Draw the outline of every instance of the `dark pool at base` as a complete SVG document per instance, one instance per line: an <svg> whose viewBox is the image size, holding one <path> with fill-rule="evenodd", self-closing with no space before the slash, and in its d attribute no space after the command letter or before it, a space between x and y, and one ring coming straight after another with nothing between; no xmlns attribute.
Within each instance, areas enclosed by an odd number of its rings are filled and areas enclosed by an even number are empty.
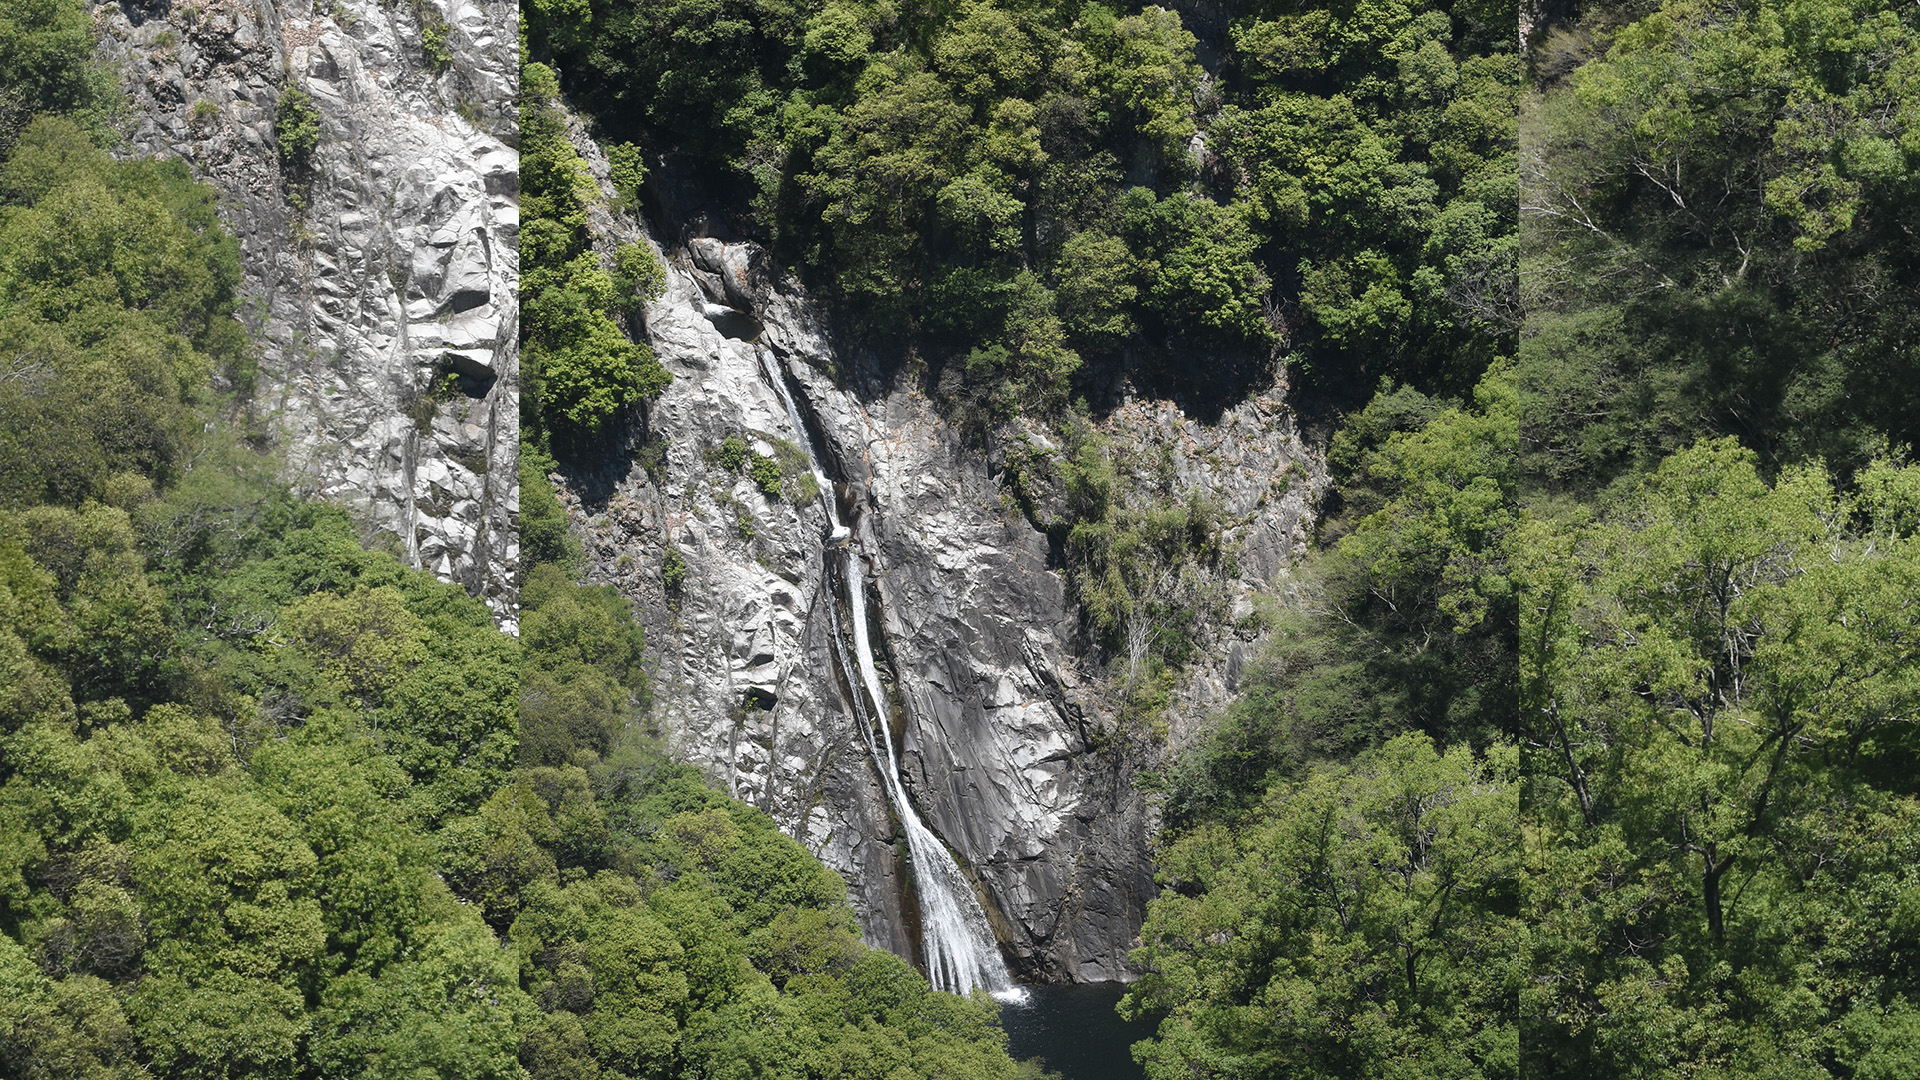
<svg viewBox="0 0 1920 1080"><path fill-rule="evenodd" d="M1009 1037L1011 1055L1017 1059L1043 1057L1049 1071L1060 1073L1065 1080L1142 1080L1144 1073L1131 1057L1130 1046L1152 1034L1156 1025L1148 1021L1128 1023L1113 1010L1126 989L1120 982L1058 986L1030 985L1026 1002L1002 1004L1001 1019Z"/></svg>

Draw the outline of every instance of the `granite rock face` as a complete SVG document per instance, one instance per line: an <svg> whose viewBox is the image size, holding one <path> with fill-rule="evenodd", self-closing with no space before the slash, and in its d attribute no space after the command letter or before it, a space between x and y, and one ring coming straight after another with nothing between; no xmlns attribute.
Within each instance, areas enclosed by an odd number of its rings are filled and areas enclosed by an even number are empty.
<svg viewBox="0 0 1920 1080"><path fill-rule="evenodd" d="M646 619L661 725L677 755L697 763L738 797L761 807L849 881L869 942L915 956L914 902L904 883L902 839L831 642L848 631L834 577L847 564L867 574L875 650L910 797L977 886L1010 966L1024 978L1089 981L1132 977L1125 960L1153 894L1148 844L1158 819L1133 779L1153 753L1116 752L1111 683L1096 661L1048 545L1001 483L1001 463L967 443L906 376L839 352L801 287L754 245L710 236L703 218L662 251L670 288L646 310L645 336L675 379L599 466L554 476L586 545L592 580L617 585ZM1110 436L1219 502L1236 558L1202 654L1175 691L1174 740L1183 739L1226 694L1257 641L1252 598L1275 590L1304 545L1325 474L1274 386L1204 425L1165 401L1128 402L1103 422ZM811 443L845 522L864 541L849 548L799 478ZM591 220L603 257L621 242L653 242L638 224L600 209ZM718 452L729 437L784 468L766 485ZM574 141L608 192L606 164L582 129ZM790 417L775 380L783 381L801 415Z"/></svg>
<svg viewBox="0 0 1920 1080"><path fill-rule="evenodd" d="M104 52L120 65L136 121L130 152L180 157L219 191L222 217L243 246L242 318L261 346L253 406L270 421L297 488L353 508L372 534L384 533L408 561L483 596L505 629L514 627L513 573L517 559L517 295L516 4L508 0L123 0L93 9ZM293 90L305 94L319 131L306 168L284 161L275 121Z"/></svg>

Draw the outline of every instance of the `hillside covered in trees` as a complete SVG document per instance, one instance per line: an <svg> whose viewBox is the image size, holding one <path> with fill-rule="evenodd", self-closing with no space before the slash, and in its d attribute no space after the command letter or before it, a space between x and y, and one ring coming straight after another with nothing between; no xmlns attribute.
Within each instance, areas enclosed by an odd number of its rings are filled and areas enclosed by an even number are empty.
<svg viewBox="0 0 1920 1080"><path fill-rule="evenodd" d="M1133 5L815 0L530 0L521 106L525 367L521 638L501 636L482 604L366 544L347 514L288 494L247 407L252 352L233 315L238 256L208 192L179 163L115 160L119 104L78 0L25 0L0 13L0 1074L24 1077L997 1077L1041 1074L1009 1057L989 999L937 993L905 961L862 944L841 882L758 810L721 796L659 749L640 631L621 595L581 583L584 557L547 474L607 451L623 419L670 381L636 330L666 274L643 244L593 252L590 191L563 106L590 114L629 207L698 193L808 285L842 336L918 387L1000 472L1010 509L1043 533L1130 723L1107 752L1155 763L1157 881L1123 1011L1159 1024L1135 1052L1150 1077L1903 1079L1920 1073L1919 467L1912 462L1920 316L1920 29L1911 5L1827 0L1549 4L1516 50L1511 10L1483 3ZM1132 489L1101 421L1131 391L1221 410L1283 375L1332 472L1312 549L1256 619L1266 643L1190 746L1166 752L1167 686L1194 650L1199 604L1137 568L1215 565L1220 523L1205 499ZM1003 455L1015 430L1039 431L1062 450L1046 475ZM731 470L777 466L738 444ZM285 153L304 145L294 99Z"/></svg>
<svg viewBox="0 0 1920 1080"><path fill-rule="evenodd" d="M927 389L989 445L1007 417L1041 418L1072 439L1079 407L1097 417L1115 371L1146 390L1231 397L1277 346L1304 397L1332 416L1333 493L1319 541L1244 692L1167 775L1161 879L1127 1009L1165 1020L1139 1056L1157 1076L1904 1076L1915 1068L1913 953L1913 412L1915 24L1895 5L1596 5L1551 11L1518 56L1506 50L1507 18L1473 10L1230 7L1201 50L1183 19L1158 9L973 4L953 10L731 5L728 19L664 3L551 8L531 24L535 52L606 129L729 191L737 226L759 236L835 303L851 335L924 362ZM1138 517L1104 485L1099 445L1068 468L1084 511L1054 528L1091 617L1144 599L1109 569L1115 554L1190 542L1193 516Z"/></svg>
<svg viewBox="0 0 1920 1080"><path fill-rule="evenodd" d="M1335 475L1314 557L1254 615L1269 643L1194 749L1154 774L1166 826L1154 858L1166 889L1149 914L1126 1011L1161 1023L1137 1052L1152 1076L1515 1075L1528 940L1521 914L1516 588L1509 574L1517 495L1515 114L1524 79L1510 12L1475 4L1227 5L1222 12L1099 3L939 5L597 2L536 5L526 23L529 49L527 151L560 163L528 184L569 242L550 265L581 257L590 191L560 130L562 96L605 142L617 199L656 215L700 210L765 247L829 312L841 341L910 383L992 460L1014 509L1046 535L1121 705L1121 736L1104 753L1164 761L1168 692L1211 611L1178 583L1219 571L1224 523L1201 491L1142 490L1105 418L1124 395L1165 395L1206 416L1284 378L1323 440ZM547 380L522 406L560 462L591 470L609 435L573 419L609 349L567 344L530 318L528 355ZM637 327L647 291L586 260L614 288L573 292ZM1062 451L1041 466L1009 449L1036 430ZM651 356L629 362L628 401L644 396Z"/></svg>
<svg viewBox="0 0 1920 1080"><path fill-rule="evenodd" d="M1916 679L1914 393L1920 294L1915 234L1920 156L1920 27L1910 6L1763 2L1739 6L1591 4L1539 29L1522 123L1522 279L1528 313L1517 362L1523 500L1529 510L1514 551L1522 590L1520 723L1527 744L1527 891L1534 960L1522 1001L1524 1070L1538 1076L1900 1077L1920 1066L1915 973Z"/></svg>
<svg viewBox="0 0 1920 1080"><path fill-rule="evenodd" d="M10 1077L610 1077L767 1075L1000 1077L1038 1074L1009 1060L991 1002L935 993L904 961L862 945L840 881L755 810L711 792L695 771L668 763L646 733L638 632L623 601L574 583L564 541L524 581L520 641L501 634L482 603L365 545L343 511L294 499L276 479L246 408L250 345L233 316L238 257L205 189L177 162L115 161L115 76L94 65L89 19L75 0L35 0L0 14L0 456L0 1072Z"/></svg>

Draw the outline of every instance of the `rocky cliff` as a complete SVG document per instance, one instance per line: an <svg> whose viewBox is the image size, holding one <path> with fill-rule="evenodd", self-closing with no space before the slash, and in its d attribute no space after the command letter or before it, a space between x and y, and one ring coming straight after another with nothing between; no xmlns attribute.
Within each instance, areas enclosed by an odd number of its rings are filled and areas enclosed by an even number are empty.
<svg viewBox="0 0 1920 1080"><path fill-rule="evenodd" d="M513 626L512 574L517 557L517 298L516 5L510 0L123 0L94 8L104 50L122 69L134 119L128 152L179 156L220 192L223 218L243 246L243 317L261 347L252 404L277 434L290 479L303 491L357 508L372 535L383 534L412 562L483 596L506 627ZM309 150L300 148L303 121L314 137Z"/></svg>
<svg viewBox="0 0 1920 1080"><path fill-rule="evenodd" d="M915 951L914 905L895 823L830 643L846 631L825 547L844 543L806 489L804 443L814 445L863 558L848 560L870 577L871 619L908 793L977 886L1011 966L1030 979L1122 979L1152 885L1147 857L1154 812L1133 780L1141 755L1117 752L1109 684L1093 661L1048 542L1005 491L995 462L941 418L911 370L893 371L837 348L801 287L751 242L728 242L717 216L677 213L664 251L670 288L646 310L645 334L675 380L599 467L555 475L588 551L591 579L619 586L646 618L662 724L676 751L767 812L850 881L869 941L911 957ZM1170 402L1130 401L1107 417L1105 427L1183 485L1203 487L1221 502L1237 567L1204 654L1175 691L1175 736L1227 693L1256 631L1236 631L1256 594L1270 592L1303 545L1324 470L1296 432L1280 385L1201 425ZM593 217L599 245L648 239L639 225L599 209ZM605 189L607 164L582 131L575 140ZM774 381L784 381L810 437L803 438ZM739 462L740 445L764 459L760 477Z"/></svg>

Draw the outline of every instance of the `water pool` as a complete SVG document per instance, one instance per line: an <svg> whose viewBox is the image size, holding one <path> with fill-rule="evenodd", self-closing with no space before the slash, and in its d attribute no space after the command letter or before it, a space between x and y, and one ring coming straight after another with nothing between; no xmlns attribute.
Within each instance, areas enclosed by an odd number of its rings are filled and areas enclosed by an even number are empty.
<svg viewBox="0 0 1920 1080"><path fill-rule="evenodd" d="M1071 985L1026 985L1025 1000L1002 1003L1001 1020L1009 1035L1010 1051L1015 1059L1042 1057L1050 1071L1060 1073L1065 1080L1144 1080L1144 1071L1131 1059L1130 1044L1150 1036L1157 1026L1151 1021L1127 1022L1114 1009L1126 989L1123 983L1096 983Z"/></svg>

